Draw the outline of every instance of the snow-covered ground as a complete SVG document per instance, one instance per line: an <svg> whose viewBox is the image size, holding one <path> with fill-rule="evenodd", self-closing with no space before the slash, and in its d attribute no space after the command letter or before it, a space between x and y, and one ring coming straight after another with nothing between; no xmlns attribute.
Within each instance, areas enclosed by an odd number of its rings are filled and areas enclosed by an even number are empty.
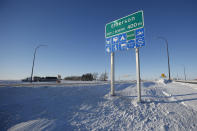
<svg viewBox="0 0 197 131"><path fill-rule="evenodd" d="M109 95L110 85L106 83L89 83L79 85L80 83L76 84L72 83L65 85L41 86L37 85L31 86L4 87L0 87L0 130L2 131L6 130L11 131L29 131L33 130L37 131L42 130L52 130L56 131L69 130L142 130L146 131L148 130L163 131L167 130L171 131L178 130L176 131L186 130L197 131L197 85L187 84L174 82L166 84L161 81L155 81L151 82L142 82L142 103L137 103L137 93L136 84L131 82L123 83L123 82L115 84L116 96L113 97Z"/></svg>
<svg viewBox="0 0 197 131"><path fill-rule="evenodd" d="M32 82L34 83L28 82L24 82L17 80L19 81L4 81L0 80L0 87L39 87L46 86L50 87L59 86L57 87L66 86L79 86L90 85L88 86L92 85L90 86L94 85L107 84L110 82L108 81L104 81L106 82L100 81L73 81L65 80L61 80L61 83L57 83L53 81L49 82ZM121 83L120 81L119 83Z"/></svg>

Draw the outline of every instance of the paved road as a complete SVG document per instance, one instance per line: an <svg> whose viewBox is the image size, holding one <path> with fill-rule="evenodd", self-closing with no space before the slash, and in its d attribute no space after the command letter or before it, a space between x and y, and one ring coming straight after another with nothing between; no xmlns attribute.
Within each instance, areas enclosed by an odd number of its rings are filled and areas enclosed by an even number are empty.
<svg viewBox="0 0 197 131"><path fill-rule="evenodd" d="M197 84L197 81L186 81L180 80L176 80L176 82L188 83L193 84Z"/></svg>
<svg viewBox="0 0 197 131"><path fill-rule="evenodd" d="M175 83L168 84L166 85L166 89L169 94L179 102L185 105L186 106L187 106L191 107L197 111L197 85L195 84L182 83L178 82L173 82Z"/></svg>

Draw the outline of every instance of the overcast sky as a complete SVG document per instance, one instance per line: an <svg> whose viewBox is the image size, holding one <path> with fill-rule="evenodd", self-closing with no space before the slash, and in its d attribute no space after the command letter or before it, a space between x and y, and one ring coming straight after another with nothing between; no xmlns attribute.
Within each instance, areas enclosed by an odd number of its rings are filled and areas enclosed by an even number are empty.
<svg viewBox="0 0 197 131"><path fill-rule="evenodd" d="M158 36L164 36L168 41L169 45L170 61L172 74L173 78L178 76L183 78L183 69L185 65L187 77L191 79L197 78L197 44L196 40L197 36L197 2L194 0L0 0L0 80L15 79L21 79L30 76L31 72L33 53L36 46L40 44L45 44L49 46L38 48L36 57L34 74L40 76L55 76L59 73L63 77L73 75L81 75L90 72L104 72L105 70L110 74L110 55L105 52L105 24L140 10L144 11L145 36L146 46L140 49L141 75L143 79L153 79L158 78L163 73L167 74L167 62L165 41L155 38ZM135 79L136 74L135 59L135 49L132 50L119 52L115 53L115 65L116 79Z"/></svg>

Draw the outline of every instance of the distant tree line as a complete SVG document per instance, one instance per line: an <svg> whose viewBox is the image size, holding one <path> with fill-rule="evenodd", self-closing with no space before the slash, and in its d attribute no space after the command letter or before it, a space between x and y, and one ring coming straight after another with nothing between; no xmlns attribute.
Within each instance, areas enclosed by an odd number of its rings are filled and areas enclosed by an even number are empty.
<svg viewBox="0 0 197 131"><path fill-rule="evenodd" d="M64 80L68 80L79 81L91 81L95 80L106 81L108 80L108 76L106 72L105 73L101 73L100 77L99 75L96 71L95 73L88 73L84 74L81 76L69 76L64 78Z"/></svg>
<svg viewBox="0 0 197 131"><path fill-rule="evenodd" d="M69 80L80 81L81 80L81 76L68 76L70 77L65 77L64 80Z"/></svg>
<svg viewBox="0 0 197 131"><path fill-rule="evenodd" d="M88 74L83 74L81 78L82 81L92 81L93 79L93 75L90 73L86 73Z"/></svg>

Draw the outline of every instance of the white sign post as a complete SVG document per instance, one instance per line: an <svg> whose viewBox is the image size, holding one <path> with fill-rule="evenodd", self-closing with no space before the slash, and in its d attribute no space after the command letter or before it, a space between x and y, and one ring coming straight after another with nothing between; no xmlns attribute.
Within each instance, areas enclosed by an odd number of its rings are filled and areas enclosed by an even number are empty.
<svg viewBox="0 0 197 131"><path fill-rule="evenodd" d="M139 48L136 48L136 73L137 83L138 97L138 102L141 102L141 84L140 71L140 65L139 52Z"/></svg>
<svg viewBox="0 0 197 131"><path fill-rule="evenodd" d="M111 95L114 96L115 95L114 92L114 77L115 79L114 72L114 52L111 52Z"/></svg>

